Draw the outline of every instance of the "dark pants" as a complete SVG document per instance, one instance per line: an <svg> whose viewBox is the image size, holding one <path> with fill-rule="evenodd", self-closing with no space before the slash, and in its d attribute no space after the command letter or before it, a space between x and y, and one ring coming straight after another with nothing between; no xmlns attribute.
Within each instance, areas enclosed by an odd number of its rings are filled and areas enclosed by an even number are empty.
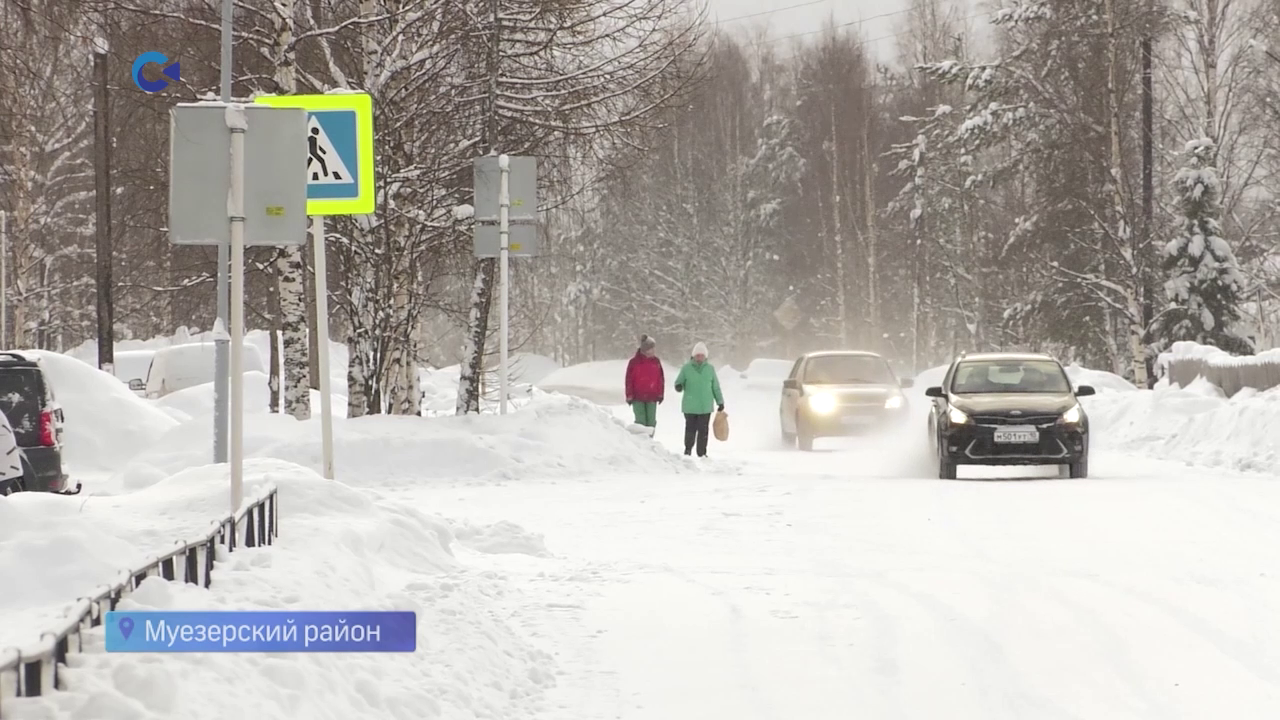
<svg viewBox="0 0 1280 720"><path fill-rule="evenodd" d="M699 457L704 457L707 453L707 449L711 414L693 414L685 413L685 455L690 455L695 446Z"/></svg>

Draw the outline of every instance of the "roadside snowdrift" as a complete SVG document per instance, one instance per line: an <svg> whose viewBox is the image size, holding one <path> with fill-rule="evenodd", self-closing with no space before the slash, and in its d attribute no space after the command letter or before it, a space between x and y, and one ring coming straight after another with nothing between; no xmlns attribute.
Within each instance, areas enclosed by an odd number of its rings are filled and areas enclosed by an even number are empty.
<svg viewBox="0 0 1280 720"><path fill-rule="evenodd" d="M239 715L264 720L345 720L370 717L404 720L431 718L530 717L540 708L541 692L554 684L555 660L523 639L513 627L518 591L496 573L470 573L452 554L453 533L446 523L404 504L322 478L307 470L277 461L258 461L247 476L279 485L287 518L276 546L240 549L217 564L212 589L151 578L120 605L120 610L409 610L418 614L418 649L414 654L175 655L105 655L100 628L86 633L87 655L78 656L64 674L69 690L41 698L5 702L18 716L65 720L93 717L98 720L212 720ZM171 485L182 485L182 497L225 497L226 474L200 468L152 488L157 495ZM473 536L518 535L515 525L505 529L468 528ZM123 498L117 512L143 511L134 505L143 492ZM111 542L105 527L95 538L84 530L85 541Z"/></svg>
<svg viewBox="0 0 1280 720"><path fill-rule="evenodd" d="M532 479L587 478L604 473L673 473L688 469L679 458L646 437L638 437L606 411L577 398L540 396L508 415L453 416L429 418L383 415L334 420L335 462L339 479L356 486L412 483L435 480L492 481ZM276 458L318 470L322 462L319 420L299 422L289 417L265 413L246 417L245 457ZM209 430L206 422L192 421L175 428L111 479L112 486L125 490L139 489L192 465L191 448L207 443Z"/></svg>
<svg viewBox="0 0 1280 720"><path fill-rule="evenodd" d="M175 542L190 540L205 532L218 519L228 514L228 477L226 468L196 467L160 480L142 491L121 497L65 497L40 493L21 493L0 499L0 577L5 578L5 590L0 595L0 648L34 642L75 600L119 579L119 575L172 548ZM277 461L249 461L245 468L245 496L250 502L256 499L283 465Z"/></svg>
<svg viewBox="0 0 1280 720"><path fill-rule="evenodd" d="M1087 398L1085 406L1094 424L1095 438L1107 446L1200 465L1245 471L1280 472L1280 388L1262 392L1244 390L1229 399L1216 387L1201 378L1185 388L1162 385L1151 391L1143 390Z"/></svg>

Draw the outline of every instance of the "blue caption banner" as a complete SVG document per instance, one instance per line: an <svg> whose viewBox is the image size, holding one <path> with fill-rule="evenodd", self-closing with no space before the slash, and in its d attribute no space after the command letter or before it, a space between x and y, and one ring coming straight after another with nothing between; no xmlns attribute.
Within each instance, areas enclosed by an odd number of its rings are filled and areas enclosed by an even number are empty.
<svg viewBox="0 0 1280 720"><path fill-rule="evenodd" d="M106 614L106 652L158 653L267 652L345 653L354 652L414 652L416 648L417 613L402 611L374 612L211 611L137 612L110 611Z"/></svg>

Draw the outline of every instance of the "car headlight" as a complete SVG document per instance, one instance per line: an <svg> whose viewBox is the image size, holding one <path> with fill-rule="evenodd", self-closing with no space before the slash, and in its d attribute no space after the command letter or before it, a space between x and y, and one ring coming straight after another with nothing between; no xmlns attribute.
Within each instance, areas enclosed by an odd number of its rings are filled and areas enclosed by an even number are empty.
<svg viewBox="0 0 1280 720"><path fill-rule="evenodd" d="M948 413L949 421L953 424L963 424L968 423L970 419L968 415L962 411L954 407L950 407Z"/></svg>
<svg viewBox="0 0 1280 720"><path fill-rule="evenodd" d="M811 410L819 414L828 414L834 411L836 407L836 400L835 396L829 393L818 393L809 397L808 403Z"/></svg>
<svg viewBox="0 0 1280 720"><path fill-rule="evenodd" d="M1082 418L1082 409L1080 405L1076 404L1066 411L1061 418L1061 422L1065 424L1076 424L1080 422Z"/></svg>
<svg viewBox="0 0 1280 720"><path fill-rule="evenodd" d="M902 407L903 403L903 397L900 395L895 395L886 399L884 407L887 409L897 409Z"/></svg>

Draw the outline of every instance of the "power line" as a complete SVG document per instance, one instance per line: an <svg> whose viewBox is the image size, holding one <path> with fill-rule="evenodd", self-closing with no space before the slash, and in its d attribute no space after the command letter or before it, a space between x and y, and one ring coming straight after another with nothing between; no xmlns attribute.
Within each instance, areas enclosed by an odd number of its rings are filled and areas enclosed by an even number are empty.
<svg viewBox="0 0 1280 720"><path fill-rule="evenodd" d="M908 8L901 10L895 11L843 23L835 25L831 28L822 28L817 30L807 31L787 35L776 38L772 38L762 43L769 44L789 39L817 34L825 32L830 29L841 29L856 26L860 26L865 23L870 21L903 15L912 12L913 8Z"/></svg>
<svg viewBox="0 0 1280 720"><path fill-rule="evenodd" d="M836 25L834 27L802 32L762 41L756 44L762 45L775 43L790 39L822 33L834 29L840 29L861 24L868 21L910 12L910 10L903 10ZM909 35L912 31L908 30L865 40L856 43L858 47L880 41ZM964 21L986 17L990 14L984 11L959 19Z"/></svg>
<svg viewBox="0 0 1280 720"><path fill-rule="evenodd" d="M762 16L771 15L777 13L830 2L830 0L808 0L808 1L789 6L778 8L717 20L710 24L717 25Z"/></svg>

